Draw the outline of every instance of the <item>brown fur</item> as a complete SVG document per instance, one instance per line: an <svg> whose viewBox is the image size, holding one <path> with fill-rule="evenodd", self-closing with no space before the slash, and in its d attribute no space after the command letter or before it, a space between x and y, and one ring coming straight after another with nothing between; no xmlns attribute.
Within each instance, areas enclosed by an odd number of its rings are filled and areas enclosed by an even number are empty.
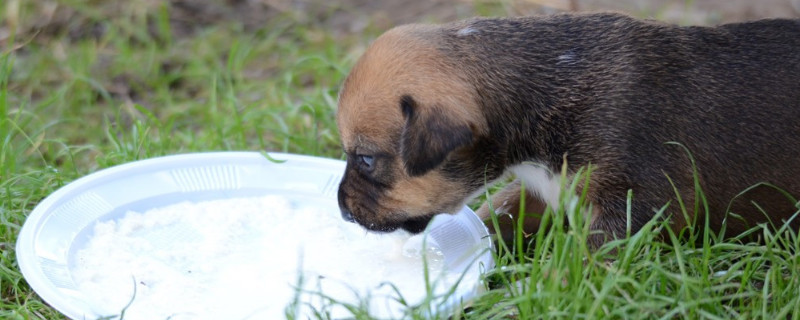
<svg viewBox="0 0 800 320"><path fill-rule="evenodd" d="M340 198L343 206L352 208L355 219L370 229L381 231L389 231L397 228L397 224L420 216L424 219L420 224L423 228L427 218L435 212L453 211L467 194L453 194L449 204L442 205L443 195L434 201L430 195L438 195L445 190L456 190L460 188L458 184L435 173L419 177L413 172L425 170L425 162L430 152L435 151L439 142L450 142L451 140L434 141L428 134L428 124L422 121L406 121L399 105L402 95L408 92L419 93L413 105L414 119L432 119L438 116L437 121L479 132L485 126L475 103L476 99L468 94L469 87L457 67L446 64L447 60L425 40L410 38L405 35L426 28L421 26L410 26L390 31L376 41L371 50L365 54L351 72L341 92L337 120L339 128L348 128L340 131L344 149L352 159L358 154L378 155L383 171L393 173L383 175L383 181L371 181L384 186L379 195L369 195L366 200L357 196L345 197L347 193L358 193L357 187L364 186L362 178L350 163L345 179L359 181L355 189L344 185L340 187ZM438 153L444 158L451 150L447 146L440 145ZM409 73L403 67L414 64L416 73ZM459 108L447 108L446 112L439 106L459 106ZM368 200L369 204L346 202ZM357 87L357 90L348 90L348 86Z"/></svg>
<svg viewBox="0 0 800 320"><path fill-rule="evenodd" d="M393 28L375 41L355 66L341 89L337 119L348 165L338 193L343 216L373 230L388 231L400 228L419 232L434 213L455 211L489 183L512 171L523 174L538 172L528 162L543 166L546 174L525 183L532 192L527 204L539 211L552 197L545 196L566 160L568 177L587 164L593 167L588 196L596 212L591 215L591 228L603 234L591 240L595 246L611 237L625 235L627 191L633 189L632 226L635 232L653 217L655 210L669 202L675 228L687 223L676 210L677 199L669 177L687 208L694 209L694 176L689 154L694 158L701 186L708 199L710 225L715 231L725 226L729 235L739 233L756 223L769 222L780 226L796 212L795 203L767 187L758 187L732 203L731 210L739 219L725 213L735 195L758 182L769 182L796 196L800 195L800 61L800 20L770 20L713 27L681 27L614 14L566 14L550 16L504 19L475 19L438 26L416 25ZM519 183L512 183L493 200L496 204L519 202ZM791 226L796 230L800 224L796 218ZM486 205L478 213L488 215Z"/></svg>
<svg viewBox="0 0 800 320"><path fill-rule="evenodd" d="M515 180L493 195L491 199L483 204L477 213L484 218L488 228L493 234L497 231L501 238L498 239L510 244L513 243L516 232L519 226L526 237L539 229L539 218L545 212L547 204L529 192L525 192L525 199L523 203L522 199L521 180ZM497 216L497 230L495 230L490 214L490 210L495 210L493 211ZM520 214L522 208L525 212L524 216Z"/></svg>

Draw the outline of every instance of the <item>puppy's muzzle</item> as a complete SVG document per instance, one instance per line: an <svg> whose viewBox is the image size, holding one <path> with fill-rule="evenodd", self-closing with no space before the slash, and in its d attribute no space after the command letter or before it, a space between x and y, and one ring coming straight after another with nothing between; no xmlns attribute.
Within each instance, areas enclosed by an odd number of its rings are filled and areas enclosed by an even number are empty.
<svg viewBox="0 0 800 320"><path fill-rule="evenodd" d="M354 221L355 223L355 219L353 216L351 211L343 207L340 208L340 209L342 217L345 221L353 223Z"/></svg>

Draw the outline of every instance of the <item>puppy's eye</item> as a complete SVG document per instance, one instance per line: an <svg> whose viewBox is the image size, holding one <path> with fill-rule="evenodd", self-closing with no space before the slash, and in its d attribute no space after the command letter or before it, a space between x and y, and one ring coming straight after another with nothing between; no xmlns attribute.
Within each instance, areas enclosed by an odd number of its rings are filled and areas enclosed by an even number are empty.
<svg viewBox="0 0 800 320"><path fill-rule="evenodd" d="M374 160L373 156L365 155L357 155L357 160L359 164L364 170L368 171L372 171L374 168Z"/></svg>

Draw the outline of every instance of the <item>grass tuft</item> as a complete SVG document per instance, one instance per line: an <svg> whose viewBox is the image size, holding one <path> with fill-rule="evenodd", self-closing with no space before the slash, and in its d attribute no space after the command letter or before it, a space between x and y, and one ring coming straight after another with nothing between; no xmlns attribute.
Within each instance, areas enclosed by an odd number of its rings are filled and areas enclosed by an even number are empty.
<svg viewBox="0 0 800 320"><path fill-rule="evenodd" d="M656 212L656 218L644 225L641 230L624 238L610 241L594 252L584 245L591 234L583 214L592 209L585 197L590 169L579 172L564 185L559 207L555 210L549 207L542 217L539 232L527 239L518 236L513 249L500 245L497 258L501 266L488 274L487 278L492 289L474 303L468 318L481 319L511 318L516 319L560 318L663 319L679 318L710 319L794 318L798 317L800 260L797 232L784 228L775 232L763 225L755 227L748 232L762 235L763 243L745 243L737 239L715 238L705 219L676 233L663 217L666 205ZM705 217L705 207L686 208L680 200L678 211ZM520 241L533 241L532 250L520 255ZM702 202L705 196L698 187L696 197ZM629 209L634 194L628 193ZM576 193L580 185L584 193Z"/></svg>

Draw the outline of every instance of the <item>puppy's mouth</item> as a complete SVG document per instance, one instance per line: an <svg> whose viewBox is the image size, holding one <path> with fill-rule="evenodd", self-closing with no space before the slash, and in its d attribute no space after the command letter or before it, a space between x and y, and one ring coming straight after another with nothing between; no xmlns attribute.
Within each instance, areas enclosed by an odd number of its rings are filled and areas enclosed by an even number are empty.
<svg viewBox="0 0 800 320"><path fill-rule="evenodd" d="M414 218L407 220L402 224L401 228L411 233L415 234L420 233L425 230L425 229L432 219L433 218L433 214L423 216Z"/></svg>
<svg viewBox="0 0 800 320"><path fill-rule="evenodd" d="M373 232L386 233L392 232L398 229L402 229L414 234L420 233L425 230L425 229L432 219L435 214L429 214L410 218L403 221L384 223L380 223L380 224L368 221L363 221L357 218L347 209L341 209L342 217L345 221L359 224L366 229Z"/></svg>

